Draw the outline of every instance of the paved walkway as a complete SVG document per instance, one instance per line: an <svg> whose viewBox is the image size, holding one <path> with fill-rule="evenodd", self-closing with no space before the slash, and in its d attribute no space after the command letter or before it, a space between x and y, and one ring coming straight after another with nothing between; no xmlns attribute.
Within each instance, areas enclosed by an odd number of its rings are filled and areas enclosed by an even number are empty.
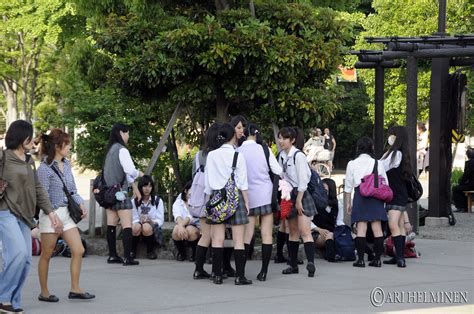
<svg viewBox="0 0 474 314"><path fill-rule="evenodd" d="M304 267L300 267L300 275L281 275L282 264L270 264L267 282L256 282L250 286L234 286L232 279L228 279L219 287L206 280L192 280L193 264L188 262L179 262L167 260L141 260L141 265L134 267L106 264L104 257L90 256L85 259L81 276L82 287L98 296L95 300L87 302L69 301L67 295L69 288L69 258L58 257L52 258L49 281L50 291L60 297L60 303L50 304L37 301L39 287L36 267L39 258L34 258L33 267L23 291L23 306L27 313L114 313L203 312L221 313L226 312L255 313L334 312L354 312L358 313L405 310L436 310L447 313L474 313L474 246L467 242L419 239L417 245L422 257L408 260L406 270L389 265L378 268L367 267L363 269L351 267L351 263L330 263L317 259L317 272L315 278L308 278ZM372 306L371 291L379 286L385 295L385 304L379 307ZM247 265L247 277L254 280L260 266L260 261L251 260ZM383 300L380 292L376 292L375 301Z"/></svg>

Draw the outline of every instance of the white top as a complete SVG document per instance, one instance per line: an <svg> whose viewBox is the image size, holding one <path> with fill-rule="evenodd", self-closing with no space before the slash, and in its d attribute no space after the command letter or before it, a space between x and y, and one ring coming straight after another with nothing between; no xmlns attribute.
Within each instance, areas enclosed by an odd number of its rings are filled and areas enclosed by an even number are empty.
<svg viewBox="0 0 474 314"><path fill-rule="evenodd" d="M402 154L401 152L397 150L396 153L396 155L393 162L391 161L393 152L392 152L384 159L378 160L383 164L385 171L386 172L387 172L391 169L398 168L402 160Z"/></svg>
<svg viewBox="0 0 474 314"><path fill-rule="evenodd" d="M137 211L135 200L132 200L133 210L133 223L140 223L140 216L144 215L149 217L155 224L162 226L164 222L164 207L163 202L157 195L155 200L159 202L158 206L154 205L151 205L151 201L146 202L142 202Z"/></svg>
<svg viewBox="0 0 474 314"><path fill-rule="evenodd" d="M353 189L359 186L363 177L372 173L374 167L375 159L366 154L362 154L354 160L349 161L346 171L345 183L344 192L351 193ZM387 176L382 162L378 162L378 174L384 178L387 185L389 184Z"/></svg>
<svg viewBox="0 0 474 314"><path fill-rule="evenodd" d="M177 222L177 218L179 217L183 219L188 218L190 219L190 222L193 218L191 214L190 216L189 210L186 203L182 200L182 193L180 193L173 204L172 209L173 213L174 221Z"/></svg>
<svg viewBox="0 0 474 314"><path fill-rule="evenodd" d="M136 169L128 149L122 147L119 151L119 158L120 164L121 164L126 175L127 181L129 183L133 183L135 180L139 175L139 171Z"/></svg>
<svg viewBox="0 0 474 314"><path fill-rule="evenodd" d="M303 153L297 153L296 158L293 158L294 154L299 151L296 147L292 146L288 154L288 156L284 150L281 151L279 156L278 161L283 168L284 172L283 173L284 178L294 187L298 187L298 192L303 192L307 190L308 183L310 182L311 175L311 171L307 162L306 155ZM293 162L296 161L296 164Z"/></svg>
<svg viewBox="0 0 474 314"><path fill-rule="evenodd" d="M247 140L236 150L245 157L247 170L248 188L248 196L249 206L251 209L271 204L271 200L273 187L273 183L270 179L269 171L271 170L273 174L278 175L282 174L282 170L271 150L269 148L269 159L270 169L269 169L263 147L252 140Z"/></svg>
<svg viewBox="0 0 474 314"><path fill-rule="evenodd" d="M232 171L232 164L235 151L233 146L229 144L224 144L219 148L208 153L205 170L205 192L207 195L211 195L213 190L218 190L224 187L231 175ZM243 154L238 154L237 162L235 172L234 171L236 185L239 190L248 190L247 172L245 160Z"/></svg>

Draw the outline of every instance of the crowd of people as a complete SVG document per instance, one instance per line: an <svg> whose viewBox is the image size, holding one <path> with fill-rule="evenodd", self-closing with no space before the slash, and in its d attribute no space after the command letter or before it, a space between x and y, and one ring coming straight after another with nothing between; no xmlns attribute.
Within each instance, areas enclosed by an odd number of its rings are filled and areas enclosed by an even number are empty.
<svg viewBox="0 0 474 314"><path fill-rule="evenodd" d="M195 263L193 279L211 279L214 284L222 284L227 277L234 277L235 285L252 285L245 272L247 258L252 250L255 227L258 223L261 240L262 262L256 280L266 281L273 249L275 178L286 181L291 187L291 209L286 218L280 221L276 239L275 263L288 263L282 270L283 275L297 274L303 261L298 259L299 245L303 243L308 278L316 274L315 248L324 248L328 262L336 262L335 229L344 225L344 214L350 214L357 256L353 267L365 267L364 254L367 250L368 230L373 234L373 252L368 266L380 267L384 264L394 264L401 268L407 267L403 254L406 234L412 229L407 213L408 197L407 182L413 174L407 132L405 127L398 126L388 129L388 150L380 160L374 159L374 146L371 138L363 137L357 141L355 158L348 163L345 178L343 207L338 204L336 183L328 177L321 182L327 192L327 207L318 209L308 188L314 174L310 166L314 154L322 148L330 152L332 162L336 145L334 137L326 127L323 136L319 129L313 130L311 139L305 143L301 131L293 127L284 127L279 130L278 143L281 149L276 157L263 140L261 126L248 122L243 116L235 116L227 123L214 123L207 131L201 148L194 158L192 181L187 183L173 204L174 227L172 233L178 261L190 260ZM31 265L31 229L38 225L42 246L38 267L40 288L39 301L58 302L59 298L50 292L48 281L50 260L59 235L69 245L71 254L69 299L94 299L94 295L82 289L79 283L84 248L76 224L71 217L68 207L68 199L72 198L78 205L84 218L88 214L82 198L77 192L71 164L68 158L71 142L70 136L59 128L41 136L41 163L37 170L29 152L33 147L33 126L27 122L20 120L11 124L5 136L6 150L1 151L3 166L1 178L8 183L0 191L0 240L3 244L3 270L0 274L0 309L4 311L21 311L21 290ZM137 169L127 148L129 129L124 124L114 124L110 134L102 174L107 186L117 186L114 205L106 207L108 256L107 263L128 266L138 265L137 247L141 239L146 245L148 259L157 259L154 248L164 222L164 204L157 194L153 179ZM373 173L392 191L392 197L385 200L375 196L367 196L362 182ZM388 224L395 248L395 257L381 262L384 245L383 224ZM116 247L117 225L120 221L122 229L123 257L119 256ZM207 253L211 249L212 267L210 274L204 269ZM224 247L226 232L230 229L234 248ZM473 154L470 150L466 173L472 177ZM426 146L420 146L419 153L426 159ZM472 178L466 178L460 185L472 184ZM464 206L456 193L455 203ZM235 260L235 271L231 264L231 254ZM282 252L286 243L288 258ZM186 247L190 247L192 254L188 256Z"/></svg>

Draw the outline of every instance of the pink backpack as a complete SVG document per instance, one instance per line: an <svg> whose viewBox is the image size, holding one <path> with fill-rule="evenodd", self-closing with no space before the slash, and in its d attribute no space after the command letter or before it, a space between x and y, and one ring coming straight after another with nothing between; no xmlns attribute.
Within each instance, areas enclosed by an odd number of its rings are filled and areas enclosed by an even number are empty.
<svg viewBox="0 0 474 314"><path fill-rule="evenodd" d="M378 175L378 162L375 158L374 168L372 173L363 177L360 184L359 189L361 195L365 197L372 197L388 203L393 199L393 192L389 186L385 182L385 178Z"/></svg>

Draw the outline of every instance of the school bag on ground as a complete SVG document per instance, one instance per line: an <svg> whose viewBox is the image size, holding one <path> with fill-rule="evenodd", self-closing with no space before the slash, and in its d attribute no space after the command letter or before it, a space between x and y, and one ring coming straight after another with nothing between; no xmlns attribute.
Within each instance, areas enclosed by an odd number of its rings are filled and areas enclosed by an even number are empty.
<svg viewBox="0 0 474 314"><path fill-rule="evenodd" d="M356 259L355 252L355 247L350 227L345 225L336 226L333 233L334 237L336 256L336 261L353 261Z"/></svg>
<svg viewBox="0 0 474 314"><path fill-rule="evenodd" d="M201 159L202 155L202 151L197 153L195 160L196 168L193 179L192 184L190 191L190 196L188 202L188 206L190 214L194 217L200 217L202 210L206 204L205 203L205 183L204 170L205 166L200 159Z"/></svg>
<svg viewBox="0 0 474 314"><path fill-rule="evenodd" d="M222 223L234 215L239 206L239 191L236 185L235 180L235 169L236 169L238 153L235 151L232 166L232 172L230 177L224 187L220 190L214 191L206 205L206 216L208 220L214 223Z"/></svg>
<svg viewBox="0 0 474 314"><path fill-rule="evenodd" d="M419 257L419 255L415 247L415 242L413 241L406 241L405 245L404 246L404 258L415 258ZM388 256L393 257L395 257L395 252L394 243L392 238L390 235L385 242L385 252Z"/></svg>

